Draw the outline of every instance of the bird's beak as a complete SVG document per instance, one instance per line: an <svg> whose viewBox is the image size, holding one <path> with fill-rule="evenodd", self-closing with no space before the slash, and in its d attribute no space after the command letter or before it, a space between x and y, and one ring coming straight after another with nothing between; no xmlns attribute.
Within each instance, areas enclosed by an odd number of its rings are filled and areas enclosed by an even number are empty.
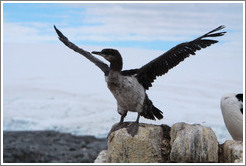
<svg viewBox="0 0 246 166"><path fill-rule="evenodd" d="M95 54L103 57L106 58L106 54L105 56L103 53L95 51L94 51L90 53Z"/></svg>
<svg viewBox="0 0 246 166"><path fill-rule="evenodd" d="M93 51L90 53L100 55L101 52Z"/></svg>

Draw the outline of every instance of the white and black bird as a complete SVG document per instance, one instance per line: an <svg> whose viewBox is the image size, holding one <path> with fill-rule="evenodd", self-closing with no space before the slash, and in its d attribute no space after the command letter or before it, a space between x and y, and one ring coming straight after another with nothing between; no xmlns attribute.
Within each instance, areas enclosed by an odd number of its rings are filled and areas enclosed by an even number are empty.
<svg viewBox="0 0 246 166"><path fill-rule="evenodd" d="M243 141L243 94L239 94L231 93L232 94L227 94L222 97L221 100L221 109L224 121L227 128L229 132L233 139L239 141Z"/></svg>
<svg viewBox="0 0 246 166"><path fill-rule="evenodd" d="M138 114L136 122L127 127L127 132L133 136L137 133L138 129L139 119L141 115L145 118L154 120L163 118L162 111L155 107L152 102L147 96L146 92L152 85L156 77L166 74L169 70L177 65L186 58L191 55L195 55L196 51L209 46L218 42L217 40L207 39L222 36L227 32L217 32L226 26L221 26L191 41L182 43L174 47L168 51L141 67L136 69L126 70L122 71L123 65L122 58L118 50L114 49L104 49L99 52L93 51L92 53L98 55L102 57L106 60L110 62L110 66L109 66L97 58L91 55L91 53L86 51L80 48L71 42L54 26L60 40L67 46L74 51L79 53L88 59L100 68L104 73L106 82L108 87L113 95L117 101L117 110L121 117L117 129L122 127L124 123L124 119L128 111L137 112Z"/></svg>

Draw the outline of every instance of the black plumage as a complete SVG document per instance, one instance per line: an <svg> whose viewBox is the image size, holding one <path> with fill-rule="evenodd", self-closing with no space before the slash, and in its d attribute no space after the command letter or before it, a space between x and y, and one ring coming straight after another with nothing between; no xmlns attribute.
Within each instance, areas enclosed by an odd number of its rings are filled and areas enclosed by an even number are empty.
<svg viewBox="0 0 246 166"><path fill-rule="evenodd" d="M137 74L137 78L140 83L142 84L145 89L150 89L148 88L152 86L152 82L157 78L155 77L163 75L166 73L172 68L179 64L183 60L191 55L195 55L196 51L202 49L200 48L205 48L213 44L218 42L217 40L213 40L205 39L203 38L212 37L217 37L222 36L227 32L224 32L212 33L218 31L226 27L222 25L215 29L201 36L196 39L189 42L182 43L174 47L160 56L138 69L133 69L120 72L124 75L130 75ZM55 29L58 35L60 40L67 46L77 52L81 54L97 65L105 74L107 76L110 70L109 66L100 60L93 56L88 52L76 46L76 45L69 41L67 37L66 37L54 26Z"/></svg>
<svg viewBox="0 0 246 166"><path fill-rule="evenodd" d="M202 49L200 48L205 48L213 44L219 42L216 40L211 40L205 39L203 38L212 37L216 37L224 35L227 32L212 33L219 30L220 30L224 28L224 26L221 26L192 41L179 44L160 56L138 69L136 78L137 77L138 81L142 84L145 89L150 89L148 88L152 86L152 82L157 78L155 77L163 75L166 73L172 68L179 64L183 60L191 55L195 55L196 51Z"/></svg>
<svg viewBox="0 0 246 166"><path fill-rule="evenodd" d="M61 41L68 47L78 53L82 55L88 59L96 65L103 71L105 75L108 75L110 68L109 70L109 66L97 58L91 55L90 52L88 52L80 48L68 40L68 38L61 33L56 27L55 25L54 28L59 37L60 41Z"/></svg>

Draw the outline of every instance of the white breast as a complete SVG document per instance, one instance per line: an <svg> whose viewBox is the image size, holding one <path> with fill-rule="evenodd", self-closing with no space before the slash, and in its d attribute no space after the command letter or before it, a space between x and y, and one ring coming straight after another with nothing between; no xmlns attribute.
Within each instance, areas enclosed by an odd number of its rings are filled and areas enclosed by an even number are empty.
<svg viewBox="0 0 246 166"><path fill-rule="evenodd" d="M238 100L235 96L237 94L227 94L229 95L224 95L221 99L221 109L223 116L225 124L229 132L234 140L243 141L243 115L240 111L241 106L242 108L243 103L239 101Z"/></svg>
<svg viewBox="0 0 246 166"><path fill-rule="evenodd" d="M114 96L117 101L118 107L118 112L123 113L126 111L139 112L143 111L142 110L143 104L145 97L145 91L143 87L137 80L134 76L124 76L122 75L118 72L110 72L109 76L106 77L106 81L109 89Z"/></svg>

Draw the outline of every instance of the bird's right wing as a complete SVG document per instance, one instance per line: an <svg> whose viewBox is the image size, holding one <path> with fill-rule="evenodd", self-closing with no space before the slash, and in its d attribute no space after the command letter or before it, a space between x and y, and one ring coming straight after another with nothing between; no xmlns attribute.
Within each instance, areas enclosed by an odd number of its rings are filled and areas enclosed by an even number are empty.
<svg viewBox="0 0 246 166"><path fill-rule="evenodd" d="M78 53L82 55L88 59L96 65L103 71L105 75L108 75L110 69L109 66L97 58L91 55L90 52L88 52L80 48L68 40L68 38L61 33L56 27L55 25L54 28L59 37L59 40L63 42L66 46Z"/></svg>
<svg viewBox="0 0 246 166"><path fill-rule="evenodd" d="M204 38L211 37L217 37L222 36L227 32L221 32L213 33L220 30L224 28L224 26L219 26L219 27L189 42L182 43L174 47L165 53L148 63L137 70L137 74L136 76L138 80L143 86L146 90L147 89L152 86L152 82L156 79L157 76L159 76L163 75L169 71L169 70L177 65L186 58L190 56L191 54L194 55L196 51L209 46L213 44L219 42L216 40L206 39Z"/></svg>

